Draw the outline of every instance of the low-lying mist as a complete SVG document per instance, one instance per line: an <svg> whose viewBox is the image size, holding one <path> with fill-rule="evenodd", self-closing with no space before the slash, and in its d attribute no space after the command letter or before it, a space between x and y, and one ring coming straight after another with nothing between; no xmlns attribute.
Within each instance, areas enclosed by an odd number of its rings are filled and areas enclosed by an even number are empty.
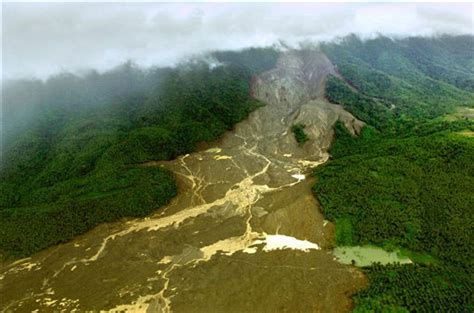
<svg viewBox="0 0 474 313"><path fill-rule="evenodd" d="M193 3L181 4L149 3L104 3L100 4L88 3L5 3L3 7L3 79L35 77L42 79L62 71L78 72L92 68L100 72L110 69L130 59L142 66L171 66L185 58L215 50L236 50L251 47L265 47L283 41L291 47L305 40L316 41L331 40L355 33L365 39L381 34L394 37L419 35L428 36L442 33L455 34L472 34L472 4L461 4L374 4L280 3L276 4L264 3L257 4Z"/></svg>
<svg viewBox="0 0 474 313"><path fill-rule="evenodd" d="M63 71L43 79L36 78L7 80L3 81L2 96L2 126L0 132L2 139L2 147L6 149L15 143L17 136L22 138L43 133L55 133L55 129L81 118L88 118L95 115L118 116L128 116L133 124L145 122L140 117L146 116L146 105L158 109L162 106L164 89L175 86L173 82L185 78L189 81L195 79L197 84L204 79L211 79L213 72L226 70L220 68L238 65L243 68L228 70L241 73L234 81L228 82L229 86L239 82L242 78L247 84L251 75L274 67L279 51L274 48L255 48L238 51L218 51L185 60L173 67L140 66L131 60L103 72L91 70L78 73ZM181 97L168 105L180 106ZM197 87L188 86L190 90Z"/></svg>

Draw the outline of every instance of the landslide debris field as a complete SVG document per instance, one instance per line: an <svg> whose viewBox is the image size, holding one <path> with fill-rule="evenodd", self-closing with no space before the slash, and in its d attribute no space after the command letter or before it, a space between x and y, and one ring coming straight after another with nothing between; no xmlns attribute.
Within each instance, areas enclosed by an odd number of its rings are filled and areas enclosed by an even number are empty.
<svg viewBox="0 0 474 313"><path fill-rule="evenodd" d="M320 52L288 51L281 56L276 68L259 75L252 83L253 96L266 104L252 113L231 132L226 133L220 140L197 152L182 156L172 161L146 163L142 166L163 166L175 174L180 192L171 203L149 217L101 225L68 243L49 248L26 259L3 265L0 274L2 298L0 309L4 311L81 311L96 310L154 312L336 312L349 311L351 304L350 296L367 283L363 275L353 267L337 262L331 251L334 226L325 220L311 191L310 169L326 161L335 123L340 120L355 135L364 125L340 106L329 103L324 97L324 83L327 75L336 74L330 61ZM303 124L309 140L303 145L297 143L291 129L294 124Z"/></svg>

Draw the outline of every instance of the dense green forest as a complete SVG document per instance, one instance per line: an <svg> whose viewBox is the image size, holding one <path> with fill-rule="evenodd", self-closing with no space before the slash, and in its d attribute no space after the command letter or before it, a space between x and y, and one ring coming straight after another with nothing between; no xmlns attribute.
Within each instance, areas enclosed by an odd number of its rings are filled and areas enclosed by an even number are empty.
<svg viewBox="0 0 474 313"><path fill-rule="evenodd" d="M455 267L433 265L429 266L417 264L400 266L396 264L382 266L375 263L366 273L370 281L370 287L358 293L355 298L356 306L354 312L358 313L369 312L473 312L472 299L473 288L469 278L471 273Z"/></svg>
<svg viewBox="0 0 474 313"><path fill-rule="evenodd" d="M472 275L474 268L472 248L474 228L474 123L472 115L474 104L474 38L469 36L394 40L382 37L364 42L353 36L337 44L325 44L323 49L338 69L340 77L332 77L327 81L326 93L329 100L342 105L360 119L368 124L358 138L351 136L341 123L336 126L336 139L331 149L331 161L315 170L316 182L314 192L322 205L325 216L336 224L336 243L340 245L376 244L387 249L402 248L431 255L434 262L424 262L415 258L415 264L382 266L377 264L364 270L369 279L369 287L355 295L356 312L472 312L474 307ZM469 114L455 114L464 110Z"/></svg>
<svg viewBox="0 0 474 313"><path fill-rule="evenodd" d="M160 68L140 69L129 62L113 70L103 73L91 72L84 76L61 74L44 81L36 80L6 82L3 92L4 140L0 179L0 257L22 257L54 244L66 241L100 223L126 217L144 216L169 201L178 192L171 173L161 168L140 167L140 163L151 160L168 160L193 150L198 142L214 140L262 104L250 98L249 82L252 76L274 66L278 54L273 48L244 50L239 52L222 52L210 54L219 66L210 66L203 61L195 60L181 64L175 68Z"/></svg>

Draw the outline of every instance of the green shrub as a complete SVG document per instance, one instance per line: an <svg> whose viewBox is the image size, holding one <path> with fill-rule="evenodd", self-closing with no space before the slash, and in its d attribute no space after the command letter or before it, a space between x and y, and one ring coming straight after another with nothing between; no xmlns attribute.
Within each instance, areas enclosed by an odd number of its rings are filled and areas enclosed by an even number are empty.
<svg viewBox="0 0 474 313"><path fill-rule="evenodd" d="M297 142L301 145L303 145L306 141L310 140L304 131L305 125L300 123L299 123L292 126L291 129L294 135Z"/></svg>

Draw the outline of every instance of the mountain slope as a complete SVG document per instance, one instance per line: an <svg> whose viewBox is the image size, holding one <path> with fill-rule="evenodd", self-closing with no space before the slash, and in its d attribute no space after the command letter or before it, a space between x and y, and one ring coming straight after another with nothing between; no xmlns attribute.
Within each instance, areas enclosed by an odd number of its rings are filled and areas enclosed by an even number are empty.
<svg viewBox="0 0 474 313"><path fill-rule="evenodd" d="M474 185L474 142L471 134L474 129L472 118L474 96L470 83L474 74L472 67L466 66L473 61L474 37L443 37L435 39L414 38L396 41L384 38L362 42L352 37L340 45L326 46L329 57L339 64L340 78L330 78L326 91L329 99L341 103L356 116L369 124L359 138L355 138L339 124L335 142L331 149L332 161L315 171L317 179L314 191L322 205L325 216L336 223L336 239L340 245L359 245L374 244L391 249L402 248L418 264L410 265L374 266L365 270L370 281L369 288L356 295L357 311L363 312L375 310L426 311L471 311L474 304L472 296L472 244L474 196L472 192Z"/></svg>

